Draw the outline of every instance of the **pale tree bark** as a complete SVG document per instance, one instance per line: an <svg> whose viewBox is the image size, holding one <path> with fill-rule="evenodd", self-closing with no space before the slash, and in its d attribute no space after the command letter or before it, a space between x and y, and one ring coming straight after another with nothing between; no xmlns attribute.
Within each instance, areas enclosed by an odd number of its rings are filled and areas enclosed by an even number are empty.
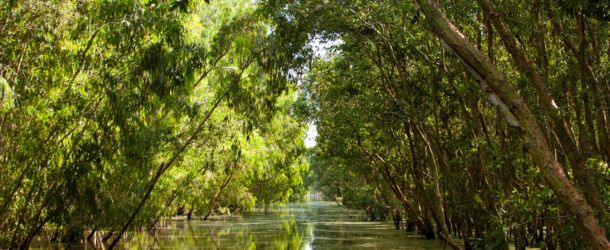
<svg viewBox="0 0 610 250"><path fill-rule="evenodd" d="M432 163L434 178L433 177L434 184L434 188L435 203L435 208L439 221L439 225L441 233L441 237L454 249L459 250L463 249L452 239L447 227L447 223L446 221L442 195L440 189L440 177L439 164L434 151L426 133L418 126L416 126L429 151L433 164Z"/></svg>
<svg viewBox="0 0 610 250"><path fill-rule="evenodd" d="M487 95L492 103L498 107L511 125L520 127L532 158L541 171L549 185L567 210L575 217L575 223L584 241L590 249L610 249L610 244L605 235L604 229L600 227L591 207L568 179L564 171L564 167L555 157L546 140L545 136L523 97L519 93L515 87L507 82L503 75L486 57L481 51L477 50L459 30L447 18L440 8L435 0L415 0L419 7L426 17L429 29L444 42L445 46L455 54L477 79L483 92Z"/></svg>
<svg viewBox="0 0 610 250"><path fill-rule="evenodd" d="M604 207L599 190L595 184L589 180L588 175L585 170L586 156L581 150L589 151L587 147L578 148L575 140L571 134L571 126L565 117L560 113L555 101L546 85L546 81L537 68L518 45L516 37L502 20L492 4L489 0L478 0L485 13L489 16L492 22L508 51L512 56L519 71L529 79L541 100L542 107L553 122L554 131L556 131L561 143L566 149L566 153L570 161L574 176L578 185L585 190L584 196L588 203L598 210L601 216L604 216ZM593 129L592 115L589 109L590 105L585 102L584 108L587 133L591 139L587 138L589 143L595 145L595 132ZM581 137L586 138L586 135L580 135Z"/></svg>

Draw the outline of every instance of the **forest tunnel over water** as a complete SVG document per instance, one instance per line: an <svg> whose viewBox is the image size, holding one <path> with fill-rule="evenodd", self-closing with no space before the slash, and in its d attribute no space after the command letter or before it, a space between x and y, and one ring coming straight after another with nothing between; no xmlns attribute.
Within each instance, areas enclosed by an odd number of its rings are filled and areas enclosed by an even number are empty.
<svg viewBox="0 0 610 250"><path fill-rule="evenodd" d="M604 1L537 0L533 1L447 1L425 0L403 1L278 1L94 0L90 1L1 1L0 9L0 248L49 248L55 246L114 248L321 248L434 249L445 245L455 249L610 249L610 166L610 5ZM298 203L313 196L327 201Z"/></svg>

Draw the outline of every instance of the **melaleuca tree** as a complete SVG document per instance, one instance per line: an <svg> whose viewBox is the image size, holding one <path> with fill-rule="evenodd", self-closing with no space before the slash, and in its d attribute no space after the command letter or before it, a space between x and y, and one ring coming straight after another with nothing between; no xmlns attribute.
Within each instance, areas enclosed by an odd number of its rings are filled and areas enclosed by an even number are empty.
<svg viewBox="0 0 610 250"><path fill-rule="evenodd" d="M220 137L211 136L207 126L216 109L235 110L244 125L230 129L249 131L270 121L275 109L275 101L289 83L285 74L268 62L277 55L269 55L268 28L263 17L253 11L251 3L240 1L212 4L183 1L150 1L34 2L20 3L10 1L1 3L4 37L1 51L2 117L2 180L12 184L2 187L0 199L2 216L0 240L2 246L27 248L35 236L45 232L51 239L74 240L82 237L86 229L92 237L96 231L104 231L104 240L112 239L112 249L127 229L152 223L161 215L165 215L179 195L172 186L189 184L197 179L202 169L210 168L214 160L210 159L203 164L186 168L177 168L192 145L213 146ZM227 163L238 160L228 157L220 162Z"/></svg>
<svg viewBox="0 0 610 250"><path fill-rule="evenodd" d="M272 119L268 125L255 132L249 139L244 155L247 160L248 172L246 180L246 184L258 203L266 208L273 203L283 203L288 201L293 194L302 196L304 193L295 193L303 183L303 176L308 169L308 162L304 157L305 148L303 140L305 133L303 123L294 117L292 111L295 95L295 91L291 91L278 100L277 106L278 112Z"/></svg>
<svg viewBox="0 0 610 250"><path fill-rule="evenodd" d="M70 239L73 231L88 224L98 208L96 203L107 199L107 193L98 192L103 187L95 179L108 174L121 173L108 179L117 189L129 179L143 180L148 171L155 163L153 155L163 150L160 146L171 140L172 129L175 124L172 117L184 114L184 106L179 100L188 95L187 87L197 68L194 58L203 50L184 43L181 34L181 12L173 10L172 4L110 3L101 12L98 5L79 3L40 3L15 4L5 3L5 17L28 20L21 24L8 21L12 32L42 23L40 30L33 29L41 38L22 47L21 61L31 65L9 83L18 95L19 104L12 112L19 114L8 122L14 126L22 127L18 134L14 134L15 148L10 150L17 159L27 158L29 163L19 168L16 176L7 175L14 180L3 198L3 214L20 219L17 223L3 223L3 231L11 235L9 244L25 248L47 223L61 227L57 228ZM27 16L40 16L42 13L49 22ZM31 50L48 49L33 53L41 56L30 56ZM24 36L32 36L32 32L26 32ZM14 161L10 166L21 165ZM81 15L69 15L73 11Z"/></svg>
<svg viewBox="0 0 610 250"><path fill-rule="evenodd" d="M579 3L536 1L532 3L513 1L494 3L489 1L444 3L442 12L437 1L393 2L286 2L268 1L267 6L276 12L276 21L309 33L308 39L319 38L341 42L328 62L314 63L310 91L314 96L311 101L318 111L314 115L320 136L315 156L326 168L314 167L320 176L333 172L349 174L338 159L350 161L355 157L370 166L367 175L378 171L386 184L397 187L396 198L424 210L406 209L407 214L425 217L431 213L441 232L440 237L448 238L449 231L457 230L462 237L484 238L488 247L507 249L508 231L517 248L524 249L529 237L552 248L562 243L566 248L586 245L595 249L602 248L607 240L598 226L607 224L601 185L598 173L606 167L587 168L587 162L606 157L603 148L608 138L604 110L604 92L607 65L604 42L608 28L600 12L607 12L602 3L595 14L590 8L594 3ZM559 211L575 216L576 220L566 220L552 213ZM345 177L333 177L323 184L336 189L333 185ZM517 98L504 105L502 100L517 94ZM546 154L548 161L542 163L540 156ZM535 128L542 123L544 133ZM502 72L489 73L490 67ZM558 168L548 162L564 164ZM469 240L465 240L465 247L470 248ZM580 229L575 236L573 226ZM543 227L549 230L542 237ZM532 134L536 134L533 145ZM511 200L527 201L515 203Z"/></svg>

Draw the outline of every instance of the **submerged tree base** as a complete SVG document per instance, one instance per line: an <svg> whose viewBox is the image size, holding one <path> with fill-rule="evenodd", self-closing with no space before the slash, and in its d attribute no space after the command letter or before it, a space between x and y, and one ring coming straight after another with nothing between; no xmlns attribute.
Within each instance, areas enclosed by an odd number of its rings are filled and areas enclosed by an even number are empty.
<svg viewBox="0 0 610 250"><path fill-rule="evenodd" d="M171 248L208 249L247 249L254 246L258 249L278 249L282 248L301 249L336 248L365 249L422 249L439 250L443 247L435 241L425 240L416 234L394 229L393 224L389 221L367 221L364 211L354 210L336 206L333 202L318 202L290 203L283 205L271 205L266 214L263 208L239 215L228 215L211 216L206 222L197 217L189 221L184 217L168 218L152 233L145 230L135 232L128 231L118 246L122 248ZM84 247L83 244L69 244L36 242L32 249L41 249L55 247ZM101 246L98 238L97 245L89 242L90 247Z"/></svg>

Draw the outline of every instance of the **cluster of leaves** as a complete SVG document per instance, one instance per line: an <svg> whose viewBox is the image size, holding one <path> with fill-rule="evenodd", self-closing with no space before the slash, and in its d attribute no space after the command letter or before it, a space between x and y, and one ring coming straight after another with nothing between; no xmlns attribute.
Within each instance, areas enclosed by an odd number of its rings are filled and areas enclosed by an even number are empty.
<svg viewBox="0 0 610 250"><path fill-rule="evenodd" d="M525 131L508 123L494 104L498 101L479 89L477 76L428 30L429 24L436 21L423 16L416 5L408 1L315 1L267 1L265 7L276 14L275 22L308 34L305 38L294 37L290 44L302 44L298 39L307 39L312 43L336 44L326 56L312 61L302 86L307 108L319 134L312 156L312 167L316 181L315 186L329 198L342 197L344 204L360 208L389 207L401 210L408 220L417 223L427 237L434 237L431 224L436 223L440 234L454 233L465 239L482 239L486 248L507 249L510 241L519 249L538 244L550 248L583 248L584 244L565 203L548 185L552 180L546 178L531 156L528 142L521 139ZM608 81L609 55L607 51L609 32L605 4L597 1L537 1L533 3L518 1L504 1L494 4L498 15L516 35L518 44L542 74L556 106L566 123L554 123L527 74L504 45L506 41L498 35L488 16L475 1L440 1L447 16L459 29L506 76L507 83L517 88L543 128L556 158L595 210L601 225L607 228L608 184L607 162L610 158L608 144ZM556 135L567 125L572 134L564 137ZM570 150L571 140L579 143ZM465 240L465 248L475 247ZM589 164L577 160L589 158Z"/></svg>
<svg viewBox="0 0 610 250"><path fill-rule="evenodd" d="M189 1L99 1L3 1L0 5L0 181L0 191L0 247L28 247L37 235L53 240L79 240L87 230L92 235L99 231L114 237L111 247L119 240L125 229L133 226L154 225L159 218L186 209L195 214L203 214L224 207L247 209L259 203L284 202L296 190L304 190L301 177L307 169L302 142L304 123L292 115L295 93L286 74L271 65L282 53L269 54L274 36L265 17L255 12L252 2L235 0L212 3ZM265 188L275 188L270 194Z"/></svg>

